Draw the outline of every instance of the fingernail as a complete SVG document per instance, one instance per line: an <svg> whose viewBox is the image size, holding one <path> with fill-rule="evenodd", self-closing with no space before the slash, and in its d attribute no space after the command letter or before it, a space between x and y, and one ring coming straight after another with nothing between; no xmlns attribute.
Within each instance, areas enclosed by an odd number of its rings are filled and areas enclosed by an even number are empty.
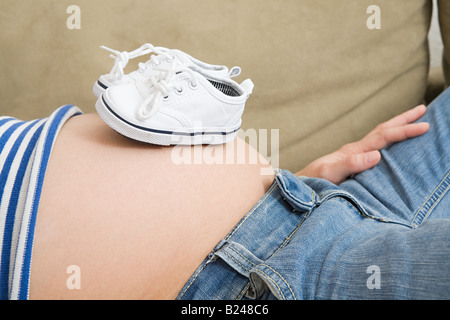
<svg viewBox="0 0 450 320"><path fill-rule="evenodd" d="M371 164L378 161L379 159L379 151L373 151L367 154L367 156L366 161L370 164Z"/></svg>

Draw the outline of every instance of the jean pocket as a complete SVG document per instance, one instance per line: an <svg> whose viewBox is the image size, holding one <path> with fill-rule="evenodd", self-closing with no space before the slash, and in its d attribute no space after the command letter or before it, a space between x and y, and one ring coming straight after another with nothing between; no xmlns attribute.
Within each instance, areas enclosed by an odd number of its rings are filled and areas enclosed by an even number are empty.
<svg viewBox="0 0 450 320"><path fill-rule="evenodd" d="M330 199L335 197L339 197L344 199L355 208L362 217L367 218L373 219L373 220L385 223L392 223L401 225L411 227L411 226L404 222L385 217L380 214L376 214L370 213L356 197L349 193L343 190L339 190L328 191L320 195L319 205L320 204Z"/></svg>

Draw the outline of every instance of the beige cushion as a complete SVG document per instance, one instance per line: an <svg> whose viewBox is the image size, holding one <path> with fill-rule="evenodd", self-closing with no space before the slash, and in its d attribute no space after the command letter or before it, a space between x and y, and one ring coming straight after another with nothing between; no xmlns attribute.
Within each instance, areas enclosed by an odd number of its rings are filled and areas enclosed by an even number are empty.
<svg viewBox="0 0 450 320"><path fill-rule="evenodd" d="M1 0L0 5L0 70L2 75L0 79L0 114L7 114L27 120L46 116L61 104L76 104L85 112L94 112L95 98L90 89L100 74L109 72L113 61L106 52L98 48L101 44L120 50L132 50L146 42L165 47L181 49L203 61L216 64L239 65L244 70L238 81L251 77L255 84L255 89L247 104L242 129L279 129L279 163L274 164L295 171L300 169L310 161L364 135L380 122L422 102L426 86L428 67L428 52L426 38L431 12L431 2L427 0L376 0L381 10L381 29L369 30L365 24L370 15L365 11L374 1L358 0L333 1L313 0L281 0L273 1L251 0L179 0L137 1L83 0L75 1L81 10L81 30L69 30L65 24L70 15L65 11L72 2L51 0L29 1ZM135 69L138 62L132 62L127 71ZM448 1L441 2L449 12Z"/></svg>

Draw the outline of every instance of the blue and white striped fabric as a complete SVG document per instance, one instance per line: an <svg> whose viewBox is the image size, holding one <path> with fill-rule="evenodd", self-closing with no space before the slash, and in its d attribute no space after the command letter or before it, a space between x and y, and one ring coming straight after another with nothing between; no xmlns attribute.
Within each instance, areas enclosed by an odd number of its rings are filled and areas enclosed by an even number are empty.
<svg viewBox="0 0 450 320"><path fill-rule="evenodd" d="M9 117L0 117L0 269L0 299L24 300L28 299L31 259L33 246L34 230L41 192L45 174L51 151L58 133L69 117L82 113L76 106L67 105L59 108L47 118L33 121L22 121Z"/></svg>

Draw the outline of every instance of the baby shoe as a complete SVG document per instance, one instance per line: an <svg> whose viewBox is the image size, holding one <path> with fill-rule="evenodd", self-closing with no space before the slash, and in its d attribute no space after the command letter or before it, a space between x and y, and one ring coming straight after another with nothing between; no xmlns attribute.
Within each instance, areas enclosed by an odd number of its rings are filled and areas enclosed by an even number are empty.
<svg viewBox="0 0 450 320"><path fill-rule="evenodd" d="M194 58L181 50L156 47L148 43L135 50L130 52L125 51L120 52L101 45L101 48L111 52L110 56L115 60L114 65L109 74L101 75L98 80L94 83L93 92L95 96L100 97L108 87L131 82L148 79L153 71L154 68L167 66L173 61L191 68L195 70L199 70L203 69L208 72L216 74L219 76L225 76L234 77L239 75L241 71L239 67L233 67L230 71L226 66L220 65L213 65L206 63ZM139 68L128 74L124 74L124 69L130 60L147 54L151 54L150 59L144 63L139 63Z"/></svg>
<svg viewBox="0 0 450 320"><path fill-rule="evenodd" d="M227 76L221 75L216 72L208 72L201 68L193 69L180 64L174 59L169 65L154 67L148 79L126 83L109 87L101 97L97 100L96 107L98 113L105 123L121 134L132 139L148 143L160 145L180 145L219 144L233 140L236 136L241 124L241 117L247 100L253 89L253 82L248 79L239 84Z"/></svg>

